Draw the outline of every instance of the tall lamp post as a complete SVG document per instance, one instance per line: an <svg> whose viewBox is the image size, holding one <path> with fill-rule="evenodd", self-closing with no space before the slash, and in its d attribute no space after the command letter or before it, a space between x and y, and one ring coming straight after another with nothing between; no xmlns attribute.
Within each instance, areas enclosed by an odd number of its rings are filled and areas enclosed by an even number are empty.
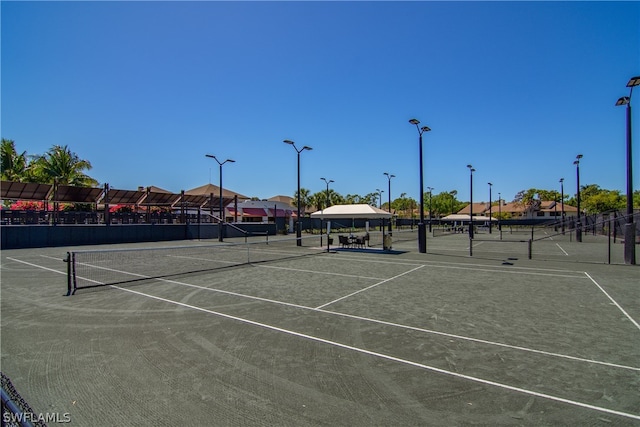
<svg viewBox="0 0 640 427"><path fill-rule="evenodd" d="M470 172L470 210L469 233L469 239L472 240L474 236L473 231L473 172L475 172L475 170L470 164L466 166L469 168ZM472 253L471 247L473 246L470 242L470 253Z"/></svg>
<svg viewBox="0 0 640 427"><path fill-rule="evenodd" d="M561 187L561 232L564 236L565 232L565 221L564 200L564 191L563 186L564 178L560 178L559 183L560 181Z"/></svg>
<svg viewBox="0 0 640 427"><path fill-rule="evenodd" d="M423 178L423 151L422 134L431 130L428 126L419 127L420 122L416 118L409 120L409 123L415 125L418 130L419 136L419 159L420 181L420 221L418 225L418 237L419 253L426 253L426 228L424 222L424 201Z"/></svg>
<svg viewBox="0 0 640 427"><path fill-rule="evenodd" d="M381 208L382 202L382 194L384 191L385 190L377 189L376 190L376 191L379 195L379 206L377 207Z"/></svg>
<svg viewBox="0 0 640 427"><path fill-rule="evenodd" d="M626 264L636 264L635 247L636 230L633 215L633 193L632 170L632 133L631 110L631 99L633 87L640 85L640 75L630 79L626 86L630 88L629 97L622 97L616 102L616 106L626 105L626 144L627 178L626 215L626 220L624 234L624 258Z"/></svg>
<svg viewBox="0 0 640 427"><path fill-rule="evenodd" d="M432 187L427 187L427 190L429 190L429 231L431 234L432 230L432 191L435 189Z"/></svg>
<svg viewBox="0 0 640 427"><path fill-rule="evenodd" d="M225 220L223 201L223 195L222 172L222 165L228 162L231 163L235 162L235 160L227 159L221 162L214 155L206 154L206 157L214 159L219 165L219 204L220 214L218 232L218 240L223 243L223 224Z"/></svg>
<svg viewBox="0 0 640 427"><path fill-rule="evenodd" d="M501 207L502 203L501 198L501 194L499 191L498 196L499 194L499 198L498 202L499 202L498 206L499 210L498 217L498 229L500 233L501 231ZM500 234L500 238L502 236L501 232Z"/></svg>
<svg viewBox="0 0 640 427"><path fill-rule="evenodd" d="M489 187L489 214L490 212L489 221L489 233L492 234L492 185L494 185L490 182L488 183Z"/></svg>
<svg viewBox="0 0 640 427"><path fill-rule="evenodd" d="M391 212L391 178L395 178L395 175L384 172L384 175L387 176L388 180L388 205L389 203L388 210L390 214ZM393 232L392 231L392 221L391 218L389 222L388 229L389 233Z"/></svg>
<svg viewBox="0 0 640 427"><path fill-rule="evenodd" d="M326 184L326 207L329 207L330 198L329 193L329 184L334 182L335 181L330 179L328 180L323 177L319 178L324 181ZM321 217L321 232L320 230L321 237L321 241L320 243L322 247L322 230L323 226L322 223L323 219ZM329 236L326 237L329 238Z"/></svg>
<svg viewBox="0 0 640 427"><path fill-rule="evenodd" d="M582 237L581 210L580 203L581 199L580 198L580 175L579 166L580 160L584 155L580 154L576 156L576 160L574 161L574 165L576 165L577 189L577 211L576 234L576 242L582 242Z"/></svg>
<svg viewBox="0 0 640 427"><path fill-rule="evenodd" d="M307 150L312 150L312 148L305 145L299 151L294 142L290 140L285 140L282 142L293 146L297 153L297 217L296 230L297 246L302 246L301 235L301 206L300 183L300 152Z"/></svg>
<svg viewBox="0 0 640 427"><path fill-rule="evenodd" d="M455 197L457 193L457 191L455 190L449 192L449 195L451 195L451 213L452 215L455 213L454 210Z"/></svg>

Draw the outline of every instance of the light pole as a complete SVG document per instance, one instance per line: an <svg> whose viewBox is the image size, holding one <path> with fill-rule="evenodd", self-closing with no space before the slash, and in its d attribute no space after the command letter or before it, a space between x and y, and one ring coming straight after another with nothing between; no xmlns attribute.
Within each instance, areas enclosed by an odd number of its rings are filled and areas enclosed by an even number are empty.
<svg viewBox="0 0 640 427"><path fill-rule="evenodd" d="M328 181L326 178L322 177L321 180L325 181L326 185L326 206L329 207L330 198L329 195L329 184L334 182L334 180L329 179Z"/></svg>
<svg viewBox="0 0 640 427"><path fill-rule="evenodd" d="M563 186L564 178L561 178L559 181L561 185L561 231L564 236L565 233L565 221L564 200L564 191Z"/></svg>
<svg viewBox="0 0 640 427"><path fill-rule="evenodd" d="M424 201L423 178L423 151L422 134L431 130L428 126L419 127L420 122L416 118L409 120L409 123L415 125L418 130L419 136L419 159L420 181L420 221L418 225L418 237L419 253L426 253L426 228L424 222Z"/></svg>
<svg viewBox="0 0 640 427"><path fill-rule="evenodd" d="M580 160L584 155L580 154L576 156L576 160L574 161L574 165L576 165L577 189L577 211L576 234L576 242L582 242L581 216L580 205L580 175L579 166Z"/></svg>
<svg viewBox="0 0 640 427"><path fill-rule="evenodd" d="M466 166L469 168L470 172L470 210L469 233L469 238L471 241L474 237L473 228L473 172L475 172L475 170L470 164ZM470 242L470 255L472 252L471 247L473 246Z"/></svg>
<svg viewBox="0 0 640 427"><path fill-rule="evenodd" d="M330 179L328 180L323 177L319 178L324 181L326 184L326 207L329 207L330 198L329 195L329 184L334 182L335 181ZM321 247L322 245L322 233L323 223L322 225L323 218L321 218L321 228L320 226L321 232L320 230L321 238ZM327 236L327 239L329 239L329 236Z"/></svg>
<svg viewBox="0 0 640 427"><path fill-rule="evenodd" d="M294 142L290 140L285 140L282 142L293 146L297 153L297 217L296 230L297 246L302 246L301 235L301 217L300 219L301 211L301 206L300 183L300 153L305 150L312 150L312 148L308 146L303 146L299 151Z"/></svg>
<svg viewBox="0 0 640 427"><path fill-rule="evenodd" d="M389 205L388 210L390 214L391 212L391 178L395 178L395 175L384 172L384 175L387 176L388 180L388 203ZM389 222L388 229L389 233L393 232L392 231L392 221L391 218Z"/></svg>
<svg viewBox="0 0 640 427"><path fill-rule="evenodd" d="M429 231L431 234L432 230L432 191L435 189L432 187L427 187L427 188L429 191Z"/></svg>
<svg viewBox="0 0 640 427"><path fill-rule="evenodd" d="M492 185L494 185L490 182L488 183L489 187L489 214L490 212L489 221L489 233L492 234L492 204L491 206L492 200Z"/></svg>
<svg viewBox="0 0 640 427"><path fill-rule="evenodd" d="M377 189L376 190L376 191L379 195L379 206L377 207L381 208L382 202L382 194L384 191L385 190Z"/></svg>
<svg viewBox="0 0 640 427"><path fill-rule="evenodd" d="M227 159L221 162L214 155L206 154L206 157L214 159L219 165L219 204L220 214L218 231L219 237L218 235L218 240L223 243L223 224L225 220L223 201L223 195L222 172L222 165L228 162L231 163L235 162L235 160Z"/></svg>
<svg viewBox="0 0 640 427"><path fill-rule="evenodd" d="M501 232L501 205L502 205L501 198L501 194L500 192L498 193L499 197L499 201L498 199L499 204L498 205L499 209L498 226L499 231ZM503 235L500 233L499 233L501 237Z"/></svg>
<svg viewBox="0 0 640 427"><path fill-rule="evenodd" d="M628 97L622 97L616 102L616 106L626 105L626 137L627 183L626 210L626 220L624 234L625 238L624 257L626 264L636 264L635 247L635 240L636 236L635 229L635 225L633 217L633 193L632 170L632 132L631 109L631 99L633 87L640 85L640 75L630 79L626 86L630 88L630 92Z"/></svg>
<svg viewBox="0 0 640 427"><path fill-rule="evenodd" d="M455 197L457 193L457 191L455 190L449 192L449 195L451 195L451 213L452 215L455 213L454 210Z"/></svg>

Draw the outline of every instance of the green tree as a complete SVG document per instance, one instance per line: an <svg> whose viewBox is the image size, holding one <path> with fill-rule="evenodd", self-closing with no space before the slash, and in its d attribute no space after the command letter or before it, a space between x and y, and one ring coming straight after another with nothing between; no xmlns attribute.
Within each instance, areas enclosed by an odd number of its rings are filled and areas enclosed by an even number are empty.
<svg viewBox="0 0 640 427"><path fill-rule="evenodd" d="M581 208L585 210L587 213L592 214L615 210L624 210L626 205L626 198L617 190L608 190L600 189L599 186L592 184L581 189Z"/></svg>
<svg viewBox="0 0 640 427"><path fill-rule="evenodd" d="M54 145L45 155L35 156L30 166L35 182L54 184L56 178L58 183L65 185L69 185L83 187L92 187L98 185L98 181L83 173L92 168L90 161L80 159L76 153L71 152L67 146Z"/></svg>
<svg viewBox="0 0 640 427"><path fill-rule="evenodd" d="M314 207L319 210L325 209L326 205L326 192L316 192L309 197L309 205Z"/></svg>
<svg viewBox="0 0 640 427"><path fill-rule="evenodd" d="M305 188L300 188L300 198L301 210L304 211L307 207L311 205L311 195L310 190L309 190ZM298 195L298 191L296 191L293 196L292 206L297 207Z"/></svg>
<svg viewBox="0 0 640 427"><path fill-rule="evenodd" d="M416 204L415 200L411 198L407 198L405 193L401 193L400 197L391 202L392 208L400 215L405 218L410 218L412 209Z"/></svg>
<svg viewBox="0 0 640 427"><path fill-rule="evenodd" d="M18 154L15 148L15 141L2 138L0 150L1 152L1 176L2 180L21 182L24 181L28 181L28 160L26 152Z"/></svg>
<svg viewBox="0 0 640 427"><path fill-rule="evenodd" d="M370 193L360 198L360 203L363 203L378 207L377 206L377 202L379 197L379 193L375 192L376 193Z"/></svg>
<svg viewBox="0 0 640 427"><path fill-rule="evenodd" d="M363 202L362 201L362 196L355 194L347 194L344 198L344 203L349 204L354 204L365 203Z"/></svg>
<svg viewBox="0 0 640 427"><path fill-rule="evenodd" d="M431 201L432 217L443 217L459 211L465 204L457 200L457 190L453 190L449 192L442 192L436 195L432 195ZM425 199L426 209L428 209L428 193Z"/></svg>
<svg viewBox="0 0 640 427"><path fill-rule="evenodd" d="M520 204L524 206L529 207L533 206L539 198L537 200L536 197L540 190L533 188L529 188L531 189L521 191L517 193L514 199L514 203Z"/></svg>
<svg viewBox="0 0 640 427"><path fill-rule="evenodd" d="M329 188L329 191L325 190L320 191L315 193L309 197L309 206L315 206L319 210L335 205L340 204L345 204L345 198L334 190Z"/></svg>

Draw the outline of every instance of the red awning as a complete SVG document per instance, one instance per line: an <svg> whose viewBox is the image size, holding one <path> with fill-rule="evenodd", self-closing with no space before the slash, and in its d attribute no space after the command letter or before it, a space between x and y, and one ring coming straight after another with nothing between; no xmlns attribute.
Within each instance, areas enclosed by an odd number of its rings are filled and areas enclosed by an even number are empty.
<svg viewBox="0 0 640 427"><path fill-rule="evenodd" d="M245 215L262 216L268 216L264 209L260 208L248 208L244 207L240 209L244 216Z"/></svg>
<svg viewBox="0 0 640 427"><path fill-rule="evenodd" d="M279 217L291 216L292 212L291 210L275 209L276 213L276 216ZM274 213L274 209L269 209L270 214L272 217Z"/></svg>

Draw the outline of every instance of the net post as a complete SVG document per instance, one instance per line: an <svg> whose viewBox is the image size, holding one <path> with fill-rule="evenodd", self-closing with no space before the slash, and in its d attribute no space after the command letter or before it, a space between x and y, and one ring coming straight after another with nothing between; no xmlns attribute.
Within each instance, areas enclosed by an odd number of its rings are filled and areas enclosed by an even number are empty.
<svg viewBox="0 0 640 427"><path fill-rule="evenodd" d="M528 242L528 259L532 259L532 239L529 239Z"/></svg>
<svg viewBox="0 0 640 427"><path fill-rule="evenodd" d="M608 264L611 264L611 237L612 231L611 229L613 224L611 218L609 218L608 235Z"/></svg>
<svg viewBox="0 0 640 427"><path fill-rule="evenodd" d="M63 259L63 262L67 263L67 292L66 296L68 296L72 295L72 277L71 270L72 272L71 265L71 253L67 251L67 255L65 259Z"/></svg>

